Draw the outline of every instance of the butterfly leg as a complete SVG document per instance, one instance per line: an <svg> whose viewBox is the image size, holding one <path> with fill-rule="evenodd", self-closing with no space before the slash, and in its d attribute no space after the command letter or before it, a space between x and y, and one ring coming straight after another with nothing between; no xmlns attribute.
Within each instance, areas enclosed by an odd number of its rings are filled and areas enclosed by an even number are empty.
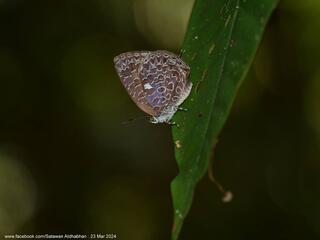
<svg viewBox="0 0 320 240"><path fill-rule="evenodd" d="M159 123L157 119L158 118L152 117L149 119L149 122L155 124Z"/></svg>
<svg viewBox="0 0 320 240"><path fill-rule="evenodd" d="M178 110L181 111L185 111L185 112L189 110L187 108L179 107L178 106Z"/></svg>
<svg viewBox="0 0 320 240"><path fill-rule="evenodd" d="M177 126L175 127L180 128L180 125L174 121L169 121L168 124L172 126Z"/></svg>

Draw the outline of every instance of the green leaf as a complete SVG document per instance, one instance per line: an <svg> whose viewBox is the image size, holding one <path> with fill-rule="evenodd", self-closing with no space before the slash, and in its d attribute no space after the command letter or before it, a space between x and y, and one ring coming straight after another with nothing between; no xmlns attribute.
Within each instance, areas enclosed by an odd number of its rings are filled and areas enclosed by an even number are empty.
<svg viewBox="0 0 320 240"><path fill-rule="evenodd" d="M189 64L191 71L189 80L194 84L190 95L183 105L189 111L177 113L173 119L180 127L173 127L173 139L176 145L175 154L179 169L179 174L173 181L171 187L174 209L174 222L172 232L172 240L177 239L184 220L191 206L195 186L207 170L212 148L226 120L238 89L249 68L261 38L269 16L277 4L277 0L261 0L257 1L247 0L196 0L192 13L182 50L182 57Z"/></svg>

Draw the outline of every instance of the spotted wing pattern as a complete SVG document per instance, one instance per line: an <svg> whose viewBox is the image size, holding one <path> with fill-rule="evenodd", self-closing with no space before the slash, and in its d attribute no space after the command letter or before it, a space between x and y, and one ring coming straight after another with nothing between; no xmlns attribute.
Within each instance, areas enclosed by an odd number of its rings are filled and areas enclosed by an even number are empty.
<svg viewBox="0 0 320 240"><path fill-rule="evenodd" d="M133 100L141 109L154 117L157 122L168 122L176 111L178 106L182 103L189 94L192 86L187 80L190 70L188 66L176 55L167 51L156 51L152 52L148 51L142 51L138 52L131 52L121 54L114 59L115 67L124 86Z"/></svg>
<svg viewBox="0 0 320 240"><path fill-rule="evenodd" d="M140 78L138 72L138 70L145 58L150 52L146 51L138 51L132 52L123 53L115 57L114 60L115 68L123 85L132 99L140 109L153 116L155 113L152 108L148 103L146 99L145 92Z"/></svg>

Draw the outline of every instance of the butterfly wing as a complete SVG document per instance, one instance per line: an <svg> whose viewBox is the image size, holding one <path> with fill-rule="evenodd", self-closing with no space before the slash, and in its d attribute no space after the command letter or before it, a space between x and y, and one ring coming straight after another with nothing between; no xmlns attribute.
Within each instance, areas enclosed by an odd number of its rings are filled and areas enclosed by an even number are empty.
<svg viewBox="0 0 320 240"><path fill-rule="evenodd" d="M153 116L157 113L153 109L148 102L146 98L146 93L142 84L142 81L138 73L138 69L142 66L144 59L151 53L148 51L138 51L136 52L131 52L123 53L115 57L114 60L115 68L121 81L128 93L132 99L140 109L149 114Z"/></svg>
<svg viewBox="0 0 320 240"><path fill-rule="evenodd" d="M165 121L170 120L177 108L186 98L190 92L192 84L187 81L190 69L179 57L172 53L165 51L156 51L150 53L144 58L143 62L138 70L139 77L142 81L142 85L146 93L146 100L156 113L156 117L167 114L168 109L173 110Z"/></svg>
<svg viewBox="0 0 320 240"><path fill-rule="evenodd" d="M130 96L140 109L153 116L156 117L158 122L168 122L176 111L178 106L184 101L189 94L192 86L187 80L190 70L190 68L176 55L167 51L161 51L152 52L148 51L130 52L121 54L114 59L115 67L120 78L120 79Z"/></svg>

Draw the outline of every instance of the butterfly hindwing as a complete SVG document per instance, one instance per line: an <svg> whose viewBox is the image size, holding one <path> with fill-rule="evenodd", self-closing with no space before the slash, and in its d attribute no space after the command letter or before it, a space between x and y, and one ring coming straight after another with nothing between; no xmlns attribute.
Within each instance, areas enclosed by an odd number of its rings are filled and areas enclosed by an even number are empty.
<svg viewBox="0 0 320 240"><path fill-rule="evenodd" d="M175 106L181 99L181 94L186 88L187 83L187 79L189 72L189 67L185 63L181 61L179 57L173 54L166 51L155 51L146 56L141 67L139 73L141 79L146 92L146 97L148 102L157 113L159 115L169 106Z"/></svg>

